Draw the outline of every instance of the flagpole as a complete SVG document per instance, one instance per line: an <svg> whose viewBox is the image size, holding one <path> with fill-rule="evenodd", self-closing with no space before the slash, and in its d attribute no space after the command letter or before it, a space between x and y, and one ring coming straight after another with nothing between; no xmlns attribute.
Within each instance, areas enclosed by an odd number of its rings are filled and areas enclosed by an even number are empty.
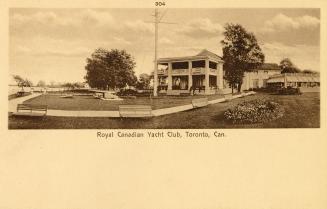
<svg viewBox="0 0 327 209"><path fill-rule="evenodd" d="M153 91L153 95L155 98L158 94L157 95L158 78L158 72L157 57L158 41L158 10L159 9L155 8L155 16L154 14L155 20L155 48L154 65L154 80L153 84L154 88Z"/></svg>

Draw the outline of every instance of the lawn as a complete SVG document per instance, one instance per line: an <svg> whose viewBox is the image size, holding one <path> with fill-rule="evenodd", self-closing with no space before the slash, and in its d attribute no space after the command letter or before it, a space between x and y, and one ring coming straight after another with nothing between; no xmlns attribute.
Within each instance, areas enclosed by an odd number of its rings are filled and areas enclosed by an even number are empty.
<svg viewBox="0 0 327 209"><path fill-rule="evenodd" d="M320 102L319 93L305 93L301 95L271 95L264 93L258 93L258 94L232 100L232 101L210 105L206 107L173 114L156 117L148 119L130 119L108 118L84 118L62 117L50 117L48 116L44 118L18 117L9 116L9 129L130 129L134 128L139 129L175 129L177 128L186 129L223 128L320 128ZM268 100L277 102L285 108L285 112L284 116L274 121L261 124L235 125L228 122L224 119L223 114L226 110L245 100L252 100L258 98L264 98ZM176 98L176 102L182 99Z"/></svg>
<svg viewBox="0 0 327 209"><path fill-rule="evenodd" d="M151 105L153 109L158 109L171 107L189 104L191 104L192 99L197 98L205 97L205 96L161 96L157 98L139 97L135 99L131 98L127 98L121 101L117 100L103 100L97 99L92 96L75 96L72 98L61 98L60 95L41 95L41 96L30 99L24 102L25 103L39 105L48 105L48 109L63 110L109 110L118 111L118 106L122 104L130 104ZM210 100L221 98L223 97L219 95L210 95L206 96Z"/></svg>

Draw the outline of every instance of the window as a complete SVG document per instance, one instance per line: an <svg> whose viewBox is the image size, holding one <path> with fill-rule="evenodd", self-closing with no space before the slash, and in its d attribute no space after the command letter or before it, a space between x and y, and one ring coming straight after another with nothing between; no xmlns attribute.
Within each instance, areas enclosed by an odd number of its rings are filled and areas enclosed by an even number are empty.
<svg viewBox="0 0 327 209"><path fill-rule="evenodd" d="M173 71L175 69L188 69L189 67L188 62L176 62L172 63L172 67Z"/></svg>
<svg viewBox="0 0 327 209"><path fill-rule="evenodd" d="M205 66L205 60L201 60L197 61L192 61L192 68L204 68Z"/></svg>
<svg viewBox="0 0 327 209"><path fill-rule="evenodd" d="M209 68L213 69L217 69L217 63L209 61Z"/></svg>

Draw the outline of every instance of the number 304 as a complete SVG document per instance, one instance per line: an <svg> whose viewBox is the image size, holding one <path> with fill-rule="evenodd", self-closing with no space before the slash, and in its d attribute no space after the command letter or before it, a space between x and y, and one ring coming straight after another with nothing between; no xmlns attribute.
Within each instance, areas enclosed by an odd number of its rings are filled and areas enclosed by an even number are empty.
<svg viewBox="0 0 327 209"><path fill-rule="evenodd" d="M155 6L165 6L165 2L155 2Z"/></svg>

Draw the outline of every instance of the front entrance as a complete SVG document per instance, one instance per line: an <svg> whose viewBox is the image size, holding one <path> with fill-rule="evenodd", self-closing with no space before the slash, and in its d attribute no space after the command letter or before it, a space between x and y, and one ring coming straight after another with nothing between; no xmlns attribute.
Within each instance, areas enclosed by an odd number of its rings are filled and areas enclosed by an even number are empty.
<svg viewBox="0 0 327 209"><path fill-rule="evenodd" d="M192 88L193 94L204 93L205 84L204 80L205 82L205 75L193 75L192 78Z"/></svg>
<svg viewBox="0 0 327 209"><path fill-rule="evenodd" d="M196 88L204 86L204 84L205 76L203 75L193 75L192 78L192 82L193 80L192 86Z"/></svg>

